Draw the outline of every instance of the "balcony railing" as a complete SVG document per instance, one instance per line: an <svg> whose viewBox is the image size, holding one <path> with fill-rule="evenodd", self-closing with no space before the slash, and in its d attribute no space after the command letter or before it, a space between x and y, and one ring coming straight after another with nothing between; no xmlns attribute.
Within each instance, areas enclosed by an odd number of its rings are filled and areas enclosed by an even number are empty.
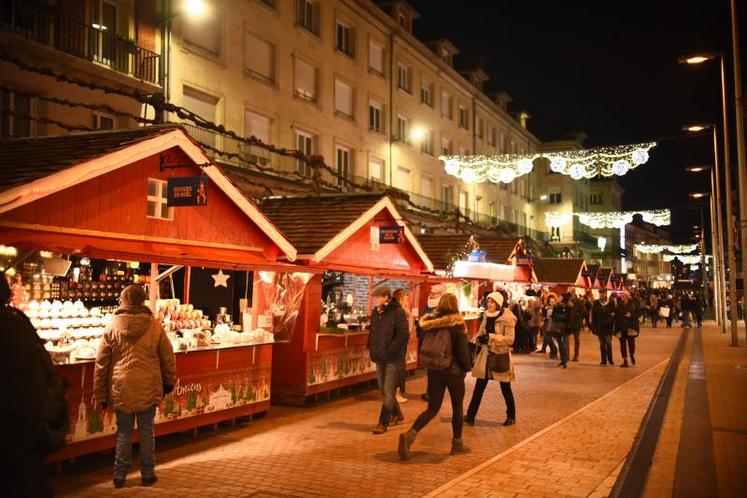
<svg viewBox="0 0 747 498"><path fill-rule="evenodd" d="M159 55L140 47L133 41L108 32L103 28L94 28L74 19L60 15L56 9L24 0L5 0L0 3L0 29L11 31L69 54L108 67L113 70L156 85L161 85L161 76L159 68Z"/></svg>
<svg viewBox="0 0 747 498"><path fill-rule="evenodd" d="M311 178L311 167L302 162L299 167L299 160L275 154L260 147L248 145L241 141L194 125L181 123L189 134L204 147L208 156L217 161L237 167L277 173L283 175L300 171L304 177ZM408 199L413 207L442 212L454 212L458 210L465 217L484 227L497 227L504 232L517 237L528 236L540 242L551 240L548 233L528 228L521 225L498 219L497 217L475 212L469 209L462 209L450 202L424 196L392 187L377 179L348 175L349 182L342 181L338 182L340 190L351 192L359 190L371 192L395 192Z"/></svg>

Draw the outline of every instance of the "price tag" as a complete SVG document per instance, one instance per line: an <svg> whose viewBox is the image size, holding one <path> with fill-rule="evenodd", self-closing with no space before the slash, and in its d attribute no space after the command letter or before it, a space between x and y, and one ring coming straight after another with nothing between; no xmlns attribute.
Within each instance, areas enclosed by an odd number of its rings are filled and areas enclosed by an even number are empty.
<svg viewBox="0 0 747 498"><path fill-rule="evenodd" d="M271 328L273 323L272 320L272 316L270 315L259 315L258 318L258 327L261 328Z"/></svg>

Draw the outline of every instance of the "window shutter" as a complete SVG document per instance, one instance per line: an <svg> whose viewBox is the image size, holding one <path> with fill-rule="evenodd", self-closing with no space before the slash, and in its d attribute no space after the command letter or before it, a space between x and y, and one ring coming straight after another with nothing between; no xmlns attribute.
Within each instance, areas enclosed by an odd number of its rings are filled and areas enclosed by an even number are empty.
<svg viewBox="0 0 747 498"><path fill-rule="evenodd" d="M369 67L380 73L383 73L383 48L371 40L369 43Z"/></svg>
<svg viewBox="0 0 747 498"><path fill-rule="evenodd" d="M353 116L353 95L352 88L348 85L336 79L335 84L335 109L349 116Z"/></svg>
<svg viewBox="0 0 747 498"><path fill-rule="evenodd" d="M274 53L273 46L249 33L245 33L245 40L246 67L251 71L272 80L273 78L273 63Z"/></svg>
<svg viewBox="0 0 747 498"><path fill-rule="evenodd" d="M270 119L259 114L254 113L250 111L246 111L245 120L245 136L249 137L254 136L266 144L270 144L270 129L271 123Z"/></svg>
<svg viewBox="0 0 747 498"><path fill-rule="evenodd" d="M313 66L299 59L295 59L295 77L296 93L313 100L316 96L315 74L315 70Z"/></svg>

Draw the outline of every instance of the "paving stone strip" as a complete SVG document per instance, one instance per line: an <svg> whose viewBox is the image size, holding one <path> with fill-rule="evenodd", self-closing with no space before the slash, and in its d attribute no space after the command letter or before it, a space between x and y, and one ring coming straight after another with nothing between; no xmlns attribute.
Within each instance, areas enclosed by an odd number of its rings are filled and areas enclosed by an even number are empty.
<svg viewBox="0 0 747 498"><path fill-rule="evenodd" d="M548 495L583 497L607 496L636 435L639 426L668 362L663 361L589 404L455 479L428 493L426 497L489 496L539 497Z"/></svg>

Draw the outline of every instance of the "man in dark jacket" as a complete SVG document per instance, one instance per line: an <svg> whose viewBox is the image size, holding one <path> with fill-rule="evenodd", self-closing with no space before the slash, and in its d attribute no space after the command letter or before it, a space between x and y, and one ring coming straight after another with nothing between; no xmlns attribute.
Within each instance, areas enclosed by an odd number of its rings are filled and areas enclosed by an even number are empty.
<svg viewBox="0 0 747 498"><path fill-rule="evenodd" d="M614 304L609 302L606 289L599 290L599 299L595 301L592 307L591 329L593 334L597 336L599 341L600 346L601 360L600 365L614 365L612 354L611 338L613 333L614 320L615 316L614 310L615 310Z"/></svg>
<svg viewBox="0 0 747 498"><path fill-rule="evenodd" d="M379 422L373 431L375 435L385 433L390 422L396 424L402 423L404 419L399 405L396 399L396 388L399 382L399 372L405 359L409 336L408 329L408 320L406 314L397 301L391 298L391 288L383 285L374 290L375 307L372 312L370 329L367 345L371 359L376 364L378 385L384 397L383 403L380 413Z"/></svg>
<svg viewBox="0 0 747 498"><path fill-rule="evenodd" d="M580 335L583 327L583 323L586 312L586 307L584 301L576 294L572 287L568 291L571 295L569 302L570 312L568 326L568 332L573 335L574 343L574 354L571 361L577 362L578 360L580 349Z"/></svg>

